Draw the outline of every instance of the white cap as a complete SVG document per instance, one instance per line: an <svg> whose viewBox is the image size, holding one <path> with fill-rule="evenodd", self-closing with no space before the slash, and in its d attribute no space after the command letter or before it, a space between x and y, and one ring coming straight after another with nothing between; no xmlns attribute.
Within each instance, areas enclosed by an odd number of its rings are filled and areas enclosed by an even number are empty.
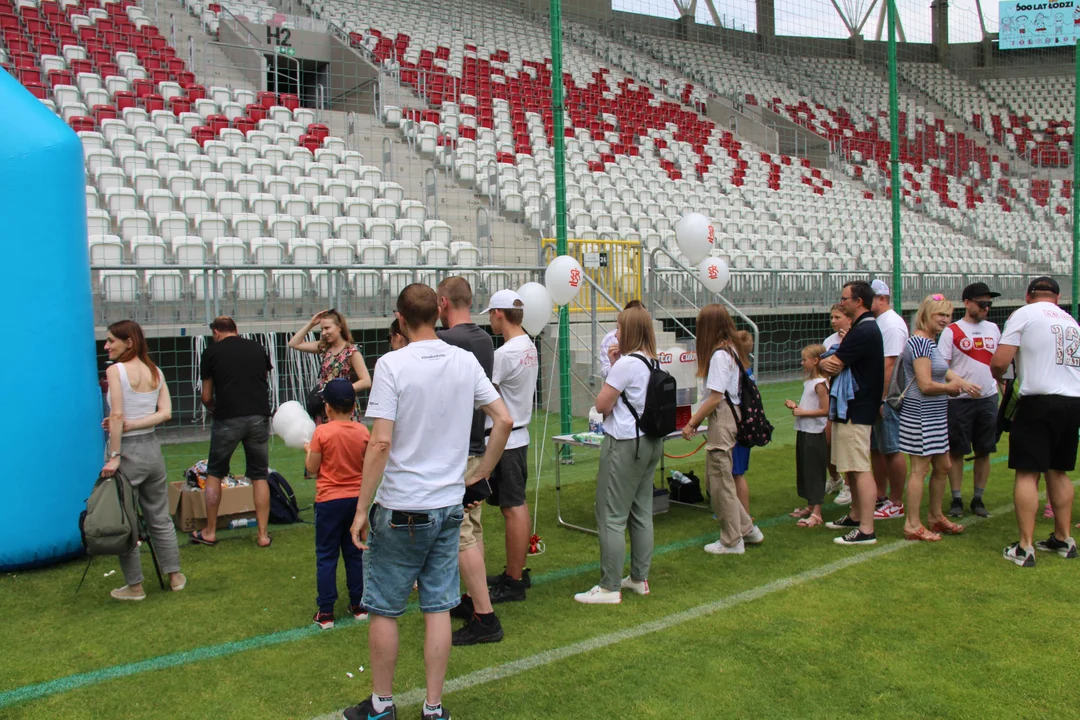
<svg viewBox="0 0 1080 720"><path fill-rule="evenodd" d="M891 297L891 292L889 287L886 283L879 279L876 279L870 284L875 296L887 296Z"/></svg>
<svg viewBox="0 0 1080 720"><path fill-rule="evenodd" d="M509 289L506 289L495 292L489 300L488 307L481 312L484 314L496 309L504 310L517 309L524 309L524 304L518 293Z"/></svg>

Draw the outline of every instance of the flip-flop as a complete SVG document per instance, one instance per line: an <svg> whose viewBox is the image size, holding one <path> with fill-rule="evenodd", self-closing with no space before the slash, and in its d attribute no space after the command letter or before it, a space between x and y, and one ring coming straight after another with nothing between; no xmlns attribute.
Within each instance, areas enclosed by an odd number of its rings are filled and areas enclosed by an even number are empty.
<svg viewBox="0 0 1080 720"><path fill-rule="evenodd" d="M797 523L797 527L811 528L816 527L824 523L822 516L812 514L804 518L801 518Z"/></svg>
<svg viewBox="0 0 1080 720"><path fill-rule="evenodd" d="M190 539L192 544L199 544L209 546L216 546L219 541L215 540L213 541L209 541L203 538L201 531L195 531L190 534Z"/></svg>
<svg viewBox="0 0 1080 720"><path fill-rule="evenodd" d="M807 506L802 508L797 508L789 514L790 517L802 519L810 516L812 512Z"/></svg>
<svg viewBox="0 0 1080 720"><path fill-rule="evenodd" d="M273 539L272 536L268 535L268 540L267 544L263 545L259 545L257 541L257 543L258 547L263 548L269 548L272 544Z"/></svg>

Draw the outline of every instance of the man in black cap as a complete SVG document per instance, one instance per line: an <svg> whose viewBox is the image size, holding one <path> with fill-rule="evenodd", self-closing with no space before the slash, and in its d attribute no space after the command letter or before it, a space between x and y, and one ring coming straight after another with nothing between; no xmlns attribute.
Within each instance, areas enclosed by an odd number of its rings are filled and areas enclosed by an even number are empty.
<svg viewBox="0 0 1080 720"><path fill-rule="evenodd" d="M969 284L963 291L962 296L966 312L963 318L949 325L942 333L937 348L954 373L982 390L977 398L964 393L948 400L948 416L951 462L949 473L952 492L952 501L948 515L959 518L963 515L962 486L965 456L974 450L974 493L970 506L971 512L980 517L989 516L982 498L988 480L990 467L989 455L996 451L998 385L990 371L990 362L1000 339L1000 330L996 324L986 320L994 300L1000 293L992 292L984 282Z"/></svg>
<svg viewBox="0 0 1080 720"><path fill-rule="evenodd" d="M1053 278L1043 276L1032 281L1027 288L1027 305L1016 310L1008 320L990 366L994 377L1001 380L1009 366L1016 360L1019 396L1012 422L1009 445L1009 467L1015 470L1014 500L1020 540L1004 549L1003 558L1023 567L1035 567L1035 549L1072 559L1078 558L1076 542L1071 536L1071 518L1074 490L1067 473L1075 469L1080 429L1080 325L1058 305L1060 288ZM1034 543L1033 538L1038 507L1038 481L1040 473L1045 476L1048 496L1054 511L1055 528L1047 540Z"/></svg>

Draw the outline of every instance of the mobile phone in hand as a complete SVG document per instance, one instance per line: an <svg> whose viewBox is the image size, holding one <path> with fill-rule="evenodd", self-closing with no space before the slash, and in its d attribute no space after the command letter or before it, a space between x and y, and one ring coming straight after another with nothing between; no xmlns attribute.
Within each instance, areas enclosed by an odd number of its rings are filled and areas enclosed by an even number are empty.
<svg viewBox="0 0 1080 720"><path fill-rule="evenodd" d="M492 489L487 478L480 480L473 484L466 487L462 504L466 506L483 501L492 495Z"/></svg>

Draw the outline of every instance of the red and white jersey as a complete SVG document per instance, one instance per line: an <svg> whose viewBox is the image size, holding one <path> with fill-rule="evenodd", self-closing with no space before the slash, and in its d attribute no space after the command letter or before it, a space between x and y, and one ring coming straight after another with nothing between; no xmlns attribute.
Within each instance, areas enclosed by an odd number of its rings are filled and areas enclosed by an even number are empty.
<svg viewBox="0 0 1080 720"><path fill-rule="evenodd" d="M981 390L981 397L997 396L997 384L992 375L990 368L991 360L1000 340L1000 330L995 323L987 321L972 323L966 319L962 319L949 325L942 333L938 343L938 350L949 364L951 370L966 380L979 386ZM967 394L960 394L959 398L970 399Z"/></svg>

